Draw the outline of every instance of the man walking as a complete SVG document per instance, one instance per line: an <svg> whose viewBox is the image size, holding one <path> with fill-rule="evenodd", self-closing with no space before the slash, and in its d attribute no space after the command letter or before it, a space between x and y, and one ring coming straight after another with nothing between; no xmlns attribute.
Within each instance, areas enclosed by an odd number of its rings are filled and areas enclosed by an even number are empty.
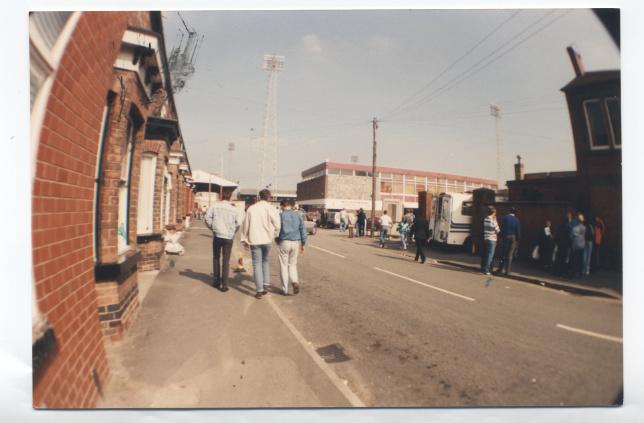
<svg viewBox="0 0 644 423"><path fill-rule="evenodd" d="M391 219L387 214L387 213L386 209L380 219L380 227L381 225L380 234L380 247L384 249L385 243L385 238L388 236L389 230L393 223Z"/></svg>
<svg viewBox="0 0 644 423"><path fill-rule="evenodd" d="M484 253L482 257L482 272L486 275L490 275L497 242L497 235L500 231L496 216L496 210L494 206L489 206L488 211L488 215L483 222L483 227L484 247L485 245Z"/></svg>
<svg viewBox="0 0 644 423"><path fill-rule="evenodd" d="M426 259L424 252L424 248L429 238L429 224L425 217L423 213L419 210L417 213L417 216L412 224L410 231L411 234L415 240L416 246L416 250L415 261L418 261L420 258L420 263L423 264L425 263Z"/></svg>
<svg viewBox="0 0 644 423"><path fill-rule="evenodd" d="M246 248L250 247L252 260L254 277L256 285L256 293L255 298L259 299L266 294L265 285L270 285L269 253L272 241L279 236L281 225L279 212L268 202L271 198L271 194L268 189L264 189L259 192L260 200L248 208L245 218L242 225L241 238L241 242Z"/></svg>
<svg viewBox="0 0 644 423"><path fill-rule="evenodd" d="M366 218L366 214L362 208L360 208L358 214L357 219L358 233L358 237L363 237L365 234Z"/></svg>
<svg viewBox="0 0 644 423"><path fill-rule="evenodd" d="M222 200L217 202L206 211L205 222L208 227L213 233L213 240L212 244L213 254L213 285L218 288L223 292L228 291L227 283L229 272L229 265L234 236L239 228L242 221L242 217L241 212L234 207L230 202L230 192L223 192L222 196Z"/></svg>
<svg viewBox="0 0 644 423"><path fill-rule="evenodd" d="M507 276L511 271L511 267L513 259L520 237L520 226L518 218L515 216L516 210L513 206L510 209L510 213L504 217L501 223L501 231L500 233L503 245L503 252L500 265L496 273L500 273L502 272Z"/></svg>
<svg viewBox="0 0 644 423"><path fill-rule="evenodd" d="M293 286L293 294L299 294L299 282L297 268L297 260L299 252L303 253L305 244L307 239L307 233L303 219L300 213L293 210L293 199L286 199L281 202L282 211L280 217L281 227L278 238L278 245L280 268L280 273L283 295L288 295L289 289L289 278Z"/></svg>
<svg viewBox="0 0 644 423"><path fill-rule="evenodd" d="M348 215L347 211L343 208L340 213L340 231L343 232L347 229L348 221Z"/></svg>

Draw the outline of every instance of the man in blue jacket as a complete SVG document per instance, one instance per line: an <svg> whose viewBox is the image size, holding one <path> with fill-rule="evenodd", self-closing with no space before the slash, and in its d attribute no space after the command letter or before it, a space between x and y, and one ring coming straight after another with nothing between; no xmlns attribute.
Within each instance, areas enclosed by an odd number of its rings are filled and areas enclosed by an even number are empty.
<svg viewBox="0 0 644 423"><path fill-rule="evenodd" d="M289 289L289 278L293 285L293 294L299 294L299 282L297 268L297 263L298 253L303 253L305 244L307 239L307 233L301 213L297 211L293 210L294 202L292 199L286 199L281 202L282 211L280 215L281 225L280 232L277 241L278 245L280 268L280 275L282 283L283 295L288 295Z"/></svg>
<svg viewBox="0 0 644 423"><path fill-rule="evenodd" d="M518 219L515 215L516 211L514 207L510 207L510 213L504 216L501 223L500 237L503 245L501 261L499 267L495 273L499 273L503 272L507 276L511 271L511 267L513 259L520 237L520 223Z"/></svg>

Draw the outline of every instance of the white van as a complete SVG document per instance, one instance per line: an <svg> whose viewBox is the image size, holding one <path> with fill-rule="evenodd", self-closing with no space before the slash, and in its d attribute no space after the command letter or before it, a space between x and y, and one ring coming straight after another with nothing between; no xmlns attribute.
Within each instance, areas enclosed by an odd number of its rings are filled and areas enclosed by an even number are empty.
<svg viewBox="0 0 644 423"><path fill-rule="evenodd" d="M431 239L435 243L445 245L458 245L470 249L472 241L471 235L472 227L472 218L473 206L471 193L442 193L432 201L432 215L430 221L430 230L433 224L433 231Z"/></svg>

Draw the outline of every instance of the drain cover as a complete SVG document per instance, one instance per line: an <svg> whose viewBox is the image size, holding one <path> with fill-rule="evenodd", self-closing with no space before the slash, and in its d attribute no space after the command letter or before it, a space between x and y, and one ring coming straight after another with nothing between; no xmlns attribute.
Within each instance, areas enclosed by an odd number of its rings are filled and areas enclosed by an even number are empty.
<svg viewBox="0 0 644 423"><path fill-rule="evenodd" d="M325 346L316 349L316 352L323 358L325 362L330 363L344 362L351 359L345 354L342 346L336 343Z"/></svg>

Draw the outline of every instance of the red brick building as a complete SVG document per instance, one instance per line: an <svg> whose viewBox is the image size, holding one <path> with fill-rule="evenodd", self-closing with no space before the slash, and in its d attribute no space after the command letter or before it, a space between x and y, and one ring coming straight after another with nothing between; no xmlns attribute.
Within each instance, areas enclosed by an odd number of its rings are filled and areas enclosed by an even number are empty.
<svg viewBox="0 0 644 423"><path fill-rule="evenodd" d="M34 407L93 407L109 374L104 343L120 339L135 316L138 306L137 274L140 269L160 268L163 258L162 231L166 223L181 224L187 211L185 204L189 189L186 182L190 169L174 103L166 56L160 12L37 12L30 15L31 132L33 152L32 232L34 289L33 316Z"/></svg>

